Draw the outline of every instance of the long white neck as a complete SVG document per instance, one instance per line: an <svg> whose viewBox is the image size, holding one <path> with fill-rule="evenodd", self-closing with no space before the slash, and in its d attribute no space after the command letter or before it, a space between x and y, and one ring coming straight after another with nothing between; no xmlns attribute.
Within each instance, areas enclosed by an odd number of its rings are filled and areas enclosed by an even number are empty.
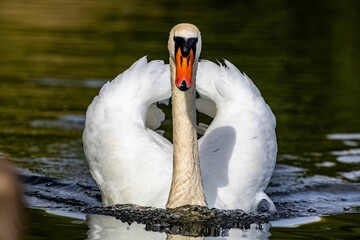
<svg viewBox="0 0 360 240"><path fill-rule="evenodd" d="M173 133L173 173L171 187L167 205L168 208L173 208L185 205L195 205L206 206L205 197L202 182L198 150L196 126L195 92L195 81L197 66L197 62L194 62L193 71L193 86L185 92L179 90L175 85L175 65L174 60L170 58L170 63L172 90L172 111Z"/></svg>

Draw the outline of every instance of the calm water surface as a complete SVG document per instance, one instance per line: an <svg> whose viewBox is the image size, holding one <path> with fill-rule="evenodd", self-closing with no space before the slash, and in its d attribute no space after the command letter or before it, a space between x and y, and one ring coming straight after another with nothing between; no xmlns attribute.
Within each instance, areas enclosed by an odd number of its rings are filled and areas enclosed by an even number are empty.
<svg viewBox="0 0 360 240"><path fill-rule="evenodd" d="M100 206L99 192L91 178L82 150L81 136L86 108L103 84L127 68L136 60L145 55L150 59L169 59L166 45L170 28L180 22L192 22L202 30L203 44L202 58L216 61L226 58L252 78L277 117L277 131L279 150L277 167L267 191L277 207L280 217L262 230L252 229L246 232L236 229L230 230L228 239L255 238L268 239L350 239L360 235L360 31L360 1L355 1L207 1L206 5L196 1L184 2L174 1L51 1L35 0L28 3L17 0L2 0L0 7L0 154L8 156L23 176L27 207L28 239L116 239L156 239L164 239L166 235L154 232L146 232L143 225L127 225L111 217L83 214L85 208ZM169 115L162 126L166 133L165 137L171 138ZM70 212L78 218L59 216ZM104 228L102 233L95 229L98 225Z"/></svg>

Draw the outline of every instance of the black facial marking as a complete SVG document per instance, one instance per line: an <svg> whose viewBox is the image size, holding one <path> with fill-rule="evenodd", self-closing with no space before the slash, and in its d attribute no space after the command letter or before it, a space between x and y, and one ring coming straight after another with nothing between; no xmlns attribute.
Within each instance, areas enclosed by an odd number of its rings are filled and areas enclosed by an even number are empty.
<svg viewBox="0 0 360 240"><path fill-rule="evenodd" d="M198 41L198 37L185 39L181 37L175 37L174 35L175 47L175 56L178 49L179 48L180 48L182 56L184 57L188 57L189 54L191 49L193 50L195 56L196 50L196 44Z"/></svg>
<svg viewBox="0 0 360 240"><path fill-rule="evenodd" d="M180 87L179 86L179 90L184 91L186 91L190 88L188 88L185 80L183 80Z"/></svg>

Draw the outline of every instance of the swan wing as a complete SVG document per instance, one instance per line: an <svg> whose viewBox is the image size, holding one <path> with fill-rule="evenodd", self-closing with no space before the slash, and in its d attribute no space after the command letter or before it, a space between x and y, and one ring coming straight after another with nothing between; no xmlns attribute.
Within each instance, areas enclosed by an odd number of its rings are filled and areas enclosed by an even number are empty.
<svg viewBox="0 0 360 240"><path fill-rule="evenodd" d="M273 211L273 204L264 192L272 174L275 165L277 149L275 130L276 120L271 110L262 97L259 91L248 76L242 73L230 62L225 61L225 65L220 65L207 61L200 61L197 76L197 90L202 98L213 101L216 107L216 113L212 122L199 142L200 156L205 191L209 207L228 209L240 208L246 211L256 211L258 205L263 199L269 202L269 206Z"/></svg>
<svg viewBox="0 0 360 240"><path fill-rule="evenodd" d="M110 205L120 203L132 203L147 206L164 207L170 187L172 167L172 146L170 142L151 129L156 129L164 118L163 112L155 106L156 102L168 99L170 95L169 66L160 61L148 62L145 56L134 63L131 67L111 81L105 84L89 106L86 115L85 128L83 134L83 142L85 155L92 175L100 189L104 205Z"/></svg>

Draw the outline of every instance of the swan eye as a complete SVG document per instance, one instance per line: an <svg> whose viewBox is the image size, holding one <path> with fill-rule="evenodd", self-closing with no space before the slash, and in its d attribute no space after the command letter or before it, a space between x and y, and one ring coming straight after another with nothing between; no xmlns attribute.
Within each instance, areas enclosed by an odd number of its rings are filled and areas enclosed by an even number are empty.
<svg viewBox="0 0 360 240"><path fill-rule="evenodd" d="M180 48L182 56L185 57L187 57L190 53L191 48L195 54L196 50L196 45L198 41L198 39L197 37L189 38L186 39L182 37L178 37L174 36L175 48L175 56L177 51Z"/></svg>

